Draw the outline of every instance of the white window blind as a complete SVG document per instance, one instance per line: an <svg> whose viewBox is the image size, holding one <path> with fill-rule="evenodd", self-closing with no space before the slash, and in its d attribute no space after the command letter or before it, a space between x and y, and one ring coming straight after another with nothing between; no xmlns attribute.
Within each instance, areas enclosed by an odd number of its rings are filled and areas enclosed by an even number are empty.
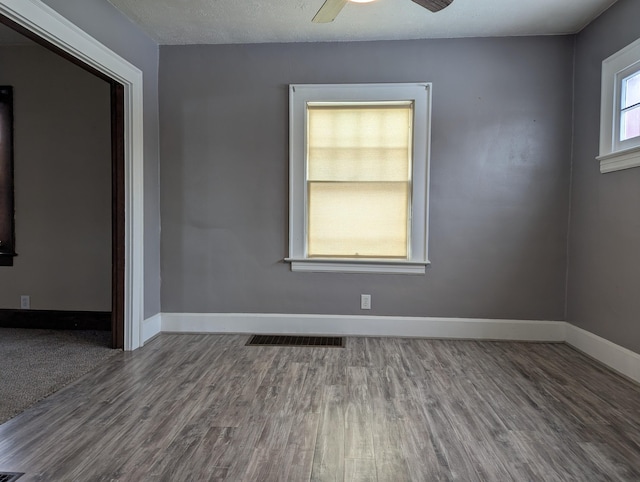
<svg viewBox="0 0 640 482"><path fill-rule="evenodd" d="M411 163L413 104L408 102L332 104L308 103L307 110L307 193L308 202L307 255L311 257L384 258L408 259L409 253L411 198Z"/></svg>

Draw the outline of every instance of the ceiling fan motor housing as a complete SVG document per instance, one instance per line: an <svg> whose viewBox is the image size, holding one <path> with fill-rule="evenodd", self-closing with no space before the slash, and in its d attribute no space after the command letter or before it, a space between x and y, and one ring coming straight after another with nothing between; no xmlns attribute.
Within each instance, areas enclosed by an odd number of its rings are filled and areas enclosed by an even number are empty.
<svg viewBox="0 0 640 482"><path fill-rule="evenodd" d="M326 0L314 17L312 21L316 23L325 23L332 22L346 4L348 0ZM433 12L437 12L445 8L451 4L454 0L411 0L415 3Z"/></svg>

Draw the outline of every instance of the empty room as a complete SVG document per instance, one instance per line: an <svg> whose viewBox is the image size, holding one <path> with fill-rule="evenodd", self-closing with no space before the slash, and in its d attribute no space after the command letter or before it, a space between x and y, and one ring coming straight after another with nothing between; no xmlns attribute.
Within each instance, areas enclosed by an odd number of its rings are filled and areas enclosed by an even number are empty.
<svg viewBox="0 0 640 482"><path fill-rule="evenodd" d="M112 262L110 327L115 342L107 355L45 397L18 408L0 427L0 481L217 481L640 480L640 47L640 3L636 0L370 0L296 0L235 2L231 0L0 0L0 21L95 79L99 87L103 112L111 85L111 146L103 136L99 150L112 161L112 171L87 169L112 187L112 229L97 240L76 243L78 252L114 241L102 255L105 266ZM32 258L23 233L29 209L22 196L27 175L25 149L15 142L27 130L21 86L3 80L0 92L0 273L2 312L32 323L39 313L22 305L17 279L43 276L24 268ZM63 281L86 263L71 253L45 293L51 300L72 299L95 315ZM11 329L35 334L33 325L4 327L0 318L0 354ZM40 378L45 379L62 361L52 357ZM65 240L67 233L54 227L48 235ZM67 316L66 305L52 303L58 316ZM10 114L5 92L14 93Z"/></svg>

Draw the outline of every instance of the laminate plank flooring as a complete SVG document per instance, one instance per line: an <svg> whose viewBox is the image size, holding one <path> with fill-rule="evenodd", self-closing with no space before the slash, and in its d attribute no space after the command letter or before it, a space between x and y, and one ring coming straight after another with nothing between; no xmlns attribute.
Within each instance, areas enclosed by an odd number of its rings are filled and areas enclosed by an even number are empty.
<svg viewBox="0 0 640 482"><path fill-rule="evenodd" d="M247 335L175 335L163 334L135 353L124 353L0 427L0 471L26 472L21 481L355 481L546 480L640 481L640 387L563 344L544 344L380 338L348 338L345 348L246 347Z"/></svg>

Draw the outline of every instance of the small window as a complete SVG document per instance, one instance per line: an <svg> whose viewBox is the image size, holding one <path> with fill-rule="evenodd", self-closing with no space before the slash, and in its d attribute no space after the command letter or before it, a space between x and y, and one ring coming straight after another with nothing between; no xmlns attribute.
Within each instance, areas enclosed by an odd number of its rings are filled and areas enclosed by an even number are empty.
<svg viewBox="0 0 640 482"><path fill-rule="evenodd" d="M427 206L430 84L367 84L363 85L291 85L290 90L290 258L293 271L326 271L404 273L424 273L427 260Z"/></svg>
<svg viewBox="0 0 640 482"><path fill-rule="evenodd" d="M623 146L626 142L632 146L640 145L640 65L634 66L633 72L630 76L623 77L620 83L621 100L620 105L619 128L619 141Z"/></svg>
<svg viewBox="0 0 640 482"><path fill-rule="evenodd" d="M640 166L640 39L603 61L602 68L602 86L600 138L600 152L598 157L601 167L601 172L608 172Z"/></svg>
<svg viewBox="0 0 640 482"><path fill-rule="evenodd" d="M12 266L15 254L14 221L14 194L13 171L13 89L9 86L0 86L0 266Z"/></svg>

